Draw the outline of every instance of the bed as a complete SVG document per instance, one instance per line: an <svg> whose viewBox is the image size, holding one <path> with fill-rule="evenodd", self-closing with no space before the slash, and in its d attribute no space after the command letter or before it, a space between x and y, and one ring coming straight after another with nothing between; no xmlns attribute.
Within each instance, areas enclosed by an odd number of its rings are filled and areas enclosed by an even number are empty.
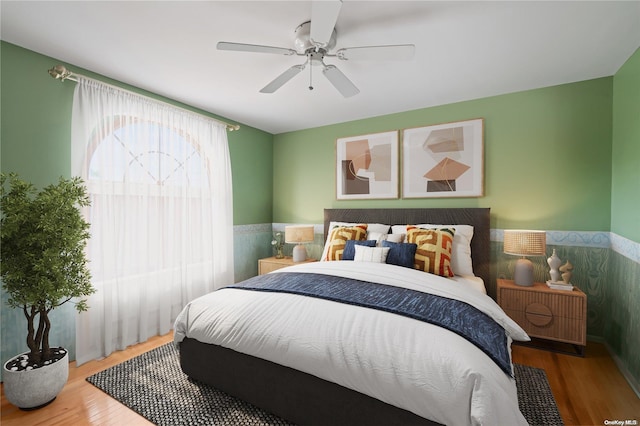
<svg viewBox="0 0 640 426"><path fill-rule="evenodd" d="M489 208L465 208L461 209L325 209L325 241L336 224L389 224L388 234L405 229L408 224L428 224L439 227L472 226L474 231L470 243L472 276L441 277L411 268L372 262L326 261L301 264L279 270L212 293L192 301L179 315L174 330L174 340L179 347L182 370L193 379L209 384L297 424L407 425L461 424L527 424L518 408L516 389L511 369L511 340L528 340L526 333L505 315L481 289L474 288L479 281L489 282ZM415 302L373 308L360 300L361 295L392 304L396 295L384 291L405 292L397 298L416 297ZM419 307L430 306L420 314L436 318L426 320L400 311L412 304ZM296 291L273 290L287 280L293 281ZM356 256L380 253L378 248L364 249L357 245ZM336 303L332 295L344 293L351 299ZM308 285L324 295L304 294ZM436 312L462 312L438 318ZM470 321L482 327L469 326Z"/></svg>

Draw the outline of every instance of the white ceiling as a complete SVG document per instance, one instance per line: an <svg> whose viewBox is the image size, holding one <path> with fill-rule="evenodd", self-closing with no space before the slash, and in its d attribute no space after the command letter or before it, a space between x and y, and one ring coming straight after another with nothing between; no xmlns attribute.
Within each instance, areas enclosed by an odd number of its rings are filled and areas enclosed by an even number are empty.
<svg viewBox="0 0 640 426"><path fill-rule="evenodd" d="M345 100L313 66L313 91L308 90L310 66L274 94L259 94L260 89L289 67L304 62L301 57L215 50L218 40L293 48L295 27L311 18L311 1L179 1L113 2L1 1L1 38L11 43L274 134L507 93L613 75L640 45L640 1L500 2L364 1L344 0L336 26L338 37L336 49L344 47L414 43L417 49L412 62L348 61L325 57L326 64L335 64L360 89L361 93Z"/></svg>

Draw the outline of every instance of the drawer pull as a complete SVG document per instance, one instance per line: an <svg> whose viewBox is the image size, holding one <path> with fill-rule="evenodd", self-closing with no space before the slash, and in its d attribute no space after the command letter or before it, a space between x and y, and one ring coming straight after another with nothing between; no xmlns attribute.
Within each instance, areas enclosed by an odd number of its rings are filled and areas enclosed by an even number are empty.
<svg viewBox="0 0 640 426"><path fill-rule="evenodd" d="M525 311L525 316L528 321L534 325L540 327L550 324L553 318L553 314L551 310L545 305L540 303L533 303L526 306Z"/></svg>

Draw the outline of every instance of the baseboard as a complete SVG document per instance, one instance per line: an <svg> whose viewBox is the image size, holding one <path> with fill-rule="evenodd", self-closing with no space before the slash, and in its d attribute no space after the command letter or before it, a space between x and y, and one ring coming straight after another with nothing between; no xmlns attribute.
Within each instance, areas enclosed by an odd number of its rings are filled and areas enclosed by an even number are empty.
<svg viewBox="0 0 640 426"><path fill-rule="evenodd" d="M586 339L587 341L591 341L604 344L606 343L603 337L599 336L591 335L587 334Z"/></svg>
<svg viewBox="0 0 640 426"><path fill-rule="evenodd" d="M640 383L636 379L630 372L622 361L617 355L606 341L602 340L602 342L605 347L614 361L620 371L638 397L640 399Z"/></svg>

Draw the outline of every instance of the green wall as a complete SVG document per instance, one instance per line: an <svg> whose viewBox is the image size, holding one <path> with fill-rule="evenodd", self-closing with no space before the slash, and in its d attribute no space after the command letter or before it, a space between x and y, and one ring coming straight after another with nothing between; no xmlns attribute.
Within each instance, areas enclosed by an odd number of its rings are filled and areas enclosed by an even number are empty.
<svg viewBox="0 0 640 426"><path fill-rule="evenodd" d="M322 209L329 207L490 207L492 211L492 228L532 228L551 230L608 231L611 219L610 201L611 185L612 77L587 81L417 110L311 129L274 135L274 222L322 222ZM335 197L335 142L336 138L463 120L484 117L485 196L477 198L464 198L337 201Z"/></svg>
<svg viewBox="0 0 640 426"><path fill-rule="evenodd" d="M53 60L34 54L2 41L1 48L1 127L0 131L2 156L0 168L4 172L17 172L40 188L56 180L60 176L70 177L70 155L71 111L73 88L55 81L45 72L55 64Z"/></svg>
<svg viewBox="0 0 640 426"><path fill-rule="evenodd" d="M640 49L638 49L616 74L614 78L613 127L613 152L612 197L611 208L612 214L611 231L634 241L640 242L640 221L637 216L640 211L640 197L638 191L640 184Z"/></svg>
<svg viewBox="0 0 640 426"><path fill-rule="evenodd" d="M266 223L272 223L272 211L273 189L272 183L273 169L273 135L247 126L242 126L240 130L228 133L229 148L230 152L233 184L233 207L234 225L240 225Z"/></svg>
<svg viewBox="0 0 640 426"><path fill-rule="evenodd" d="M633 378L636 391L640 392L640 244L635 244L635 256L634 260L617 253L634 244L629 241L640 243L640 221L637 216L640 211L640 197L638 193L640 186L640 50L639 48L614 76L613 122L612 191L611 212L612 210L611 231L629 240L614 239L614 249L609 266L606 297L607 308L603 334L621 369L627 376Z"/></svg>

